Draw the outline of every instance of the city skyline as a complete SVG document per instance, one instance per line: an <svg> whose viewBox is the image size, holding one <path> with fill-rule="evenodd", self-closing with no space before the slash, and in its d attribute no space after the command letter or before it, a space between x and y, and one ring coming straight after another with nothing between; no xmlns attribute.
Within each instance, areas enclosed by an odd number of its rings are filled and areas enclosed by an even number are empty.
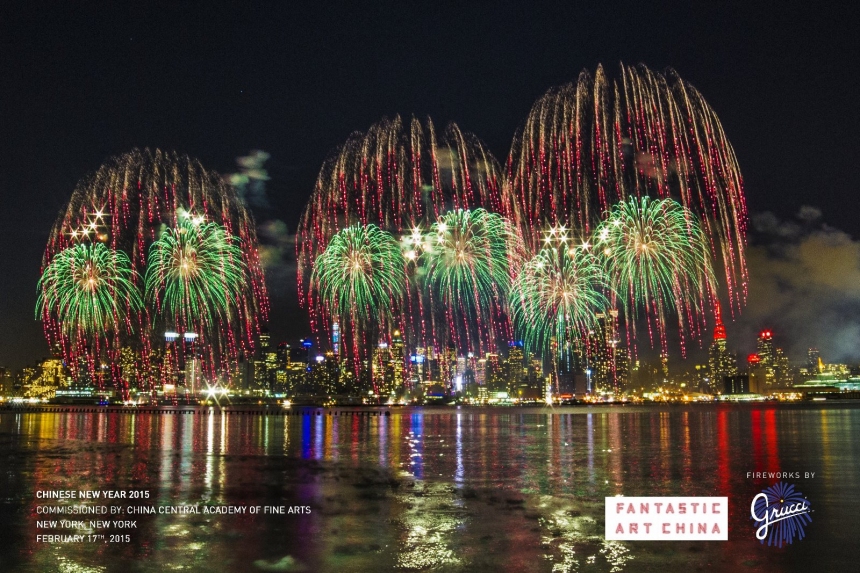
<svg viewBox="0 0 860 573"><path fill-rule="evenodd" d="M272 339L267 329L262 330L256 352L242 355L229 371L211 374L196 332L164 332L165 347L151 349L147 359L139 351L125 345L117 356L115 367L104 364L95 371L70 368L58 357L43 359L16 372L0 367L0 395L8 399L86 399L97 393L113 401L183 400L246 399L250 397L294 399L331 404L372 403L429 403L453 400L465 404L534 403L573 401L712 399L721 395L785 396L795 400L798 393L856 389L860 384L860 365L831 363L815 348L809 348L804 363L790 362L780 346L782 342L770 328L759 333L755 352L744 356L728 345L724 326L716 324L707 363L670 363L665 352L655 359L640 357L619 338L618 312L613 310L599 316L596 328L581 345L564 355L553 353L551 362L525 352L521 341L512 341L492 353L460 353L454 348L408 347L398 329L382 333L367 358L359 362L341 353L339 325L333 324L328 341L319 346L305 338L295 345Z"/></svg>

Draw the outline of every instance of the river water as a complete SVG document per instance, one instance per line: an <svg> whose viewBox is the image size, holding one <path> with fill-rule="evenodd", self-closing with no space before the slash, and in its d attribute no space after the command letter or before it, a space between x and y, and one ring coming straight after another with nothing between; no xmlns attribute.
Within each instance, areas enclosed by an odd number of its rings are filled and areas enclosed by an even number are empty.
<svg viewBox="0 0 860 573"><path fill-rule="evenodd" d="M860 555L856 531L860 477L860 404L846 402L787 405L600 406L549 408L410 408L374 411L306 410L304 415L222 415L206 409L187 414L82 412L0 413L0 572L271 571L347 572L408 571L497 572L708 571L854 571ZM608 541L604 539L604 498L614 496L728 496L730 509L728 541ZM789 480L810 502L814 512L804 538L782 548L763 546L755 537L749 509L753 496L778 480L749 477L748 472L800 472ZM39 491L112 490L148 498L110 500L38 499ZM104 505L119 515L44 515L39 506ZM169 513L134 514L134 507L164 511L184 507L246 507L238 514ZM133 521L133 528L94 529L89 522L96 519ZM82 535L85 541L47 542L40 535ZM83 527L46 527L45 520L81 520ZM284 507L285 514L250 514L255 506Z"/></svg>

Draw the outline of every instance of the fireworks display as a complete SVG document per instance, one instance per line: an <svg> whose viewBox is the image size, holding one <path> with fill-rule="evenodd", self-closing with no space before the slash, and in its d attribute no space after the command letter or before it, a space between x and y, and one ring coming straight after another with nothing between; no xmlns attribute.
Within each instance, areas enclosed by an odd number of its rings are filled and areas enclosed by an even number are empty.
<svg viewBox="0 0 860 573"><path fill-rule="evenodd" d="M357 365L396 328L408 348L454 349L457 354L494 352L517 332L529 352L542 356L576 345L601 314L621 306L630 344L635 342L637 324L646 324L653 344L655 333L666 350L668 325L676 316L682 342L703 333L708 311L720 309L714 260L724 272L730 308L737 311L744 302L746 285L744 250L746 210L738 162L715 113L696 90L671 71L664 74L622 65L619 79L610 81L599 67L594 75L583 72L576 83L552 90L536 102L514 142L504 170L477 138L451 124L439 134L431 121L383 120L364 133L355 133L323 165L297 231L299 302L309 311L312 330L322 342L336 323ZM146 357L168 349L155 342L164 331L188 333L195 344L185 354L203 359L211 379L233 371L240 358L249 356L269 310L253 220L234 188L193 160L175 154L137 150L112 159L79 185L54 227L44 256L39 305L48 339L71 364L100 362L103 355L129 346ZM93 297L86 298L91 278Z"/></svg>
<svg viewBox="0 0 860 573"><path fill-rule="evenodd" d="M616 205L596 230L594 238L594 249L603 262L610 281L622 302L628 324L635 330L636 318L643 312L650 327L656 328L665 350L665 327L667 314L677 314L682 342L684 333L702 323L706 306L714 295L716 282L711 264L708 240L697 219L690 211L672 199L653 200L643 197L629 199Z"/></svg>
<svg viewBox="0 0 860 573"><path fill-rule="evenodd" d="M145 281L147 299L163 318L167 326L180 331L205 332L208 338L218 333L211 330L228 321L233 311L239 304L244 288L246 274L241 250L235 237L230 236L219 224L205 222L202 217L196 217L185 211L175 227L165 229L158 240L150 246Z"/></svg>
<svg viewBox="0 0 860 573"><path fill-rule="evenodd" d="M643 67L621 66L620 78L610 81L600 66L593 75L583 71L576 83L551 90L535 104L513 144L504 175L481 143L452 126L438 138L431 122L382 121L364 134L355 134L323 167L299 227L298 244L300 298L311 312L312 327L321 333L333 319L331 300L323 304L309 280L332 236L351 225L374 225L401 237L401 248L406 261L406 294L399 321L410 345L479 352L494 351L497 341L513 335L510 319L535 353L546 354L553 339L567 343L579 338L594 314L620 303L630 343L636 338L637 321L644 320L653 344L655 333L666 350L668 322L677 317L683 349L686 338L700 336L709 308L719 313L718 286L712 261L720 261L731 309L739 310L747 296L744 245L746 210L741 176L733 150L716 115L697 90L670 71L662 75ZM542 232L549 228L588 238L576 247L543 244Z"/></svg>
<svg viewBox="0 0 860 573"><path fill-rule="evenodd" d="M700 219L714 259L721 261L732 308L740 308L746 297L746 274L744 252L746 209L740 170L732 148L713 109L695 88L670 71L664 75L643 67L621 66L619 79L610 81L600 66L594 75L582 71L576 83L551 90L534 104L524 126L514 141L508 163L509 179L503 193L504 211L514 218L533 248L540 248L534 229L559 225L578 229L584 235L590 233L606 210L631 197L674 198Z"/></svg>
<svg viewBox="0 0 860 573"><path fill-rule="evenodd" d="M391 326L395 312L402 308L407 287L406 262L396 238L374 225L356 225L347 228L334 235L324 252L316 259L311 282L312 288L326 315L346 325L354 353L359 353L362 347L376 341L367 340L366 335L376 332L377 327Z"/></svg>
<svg viewBox="0 0 860 573"><path fill-rule="evenodd" d="M253 220L243 201L223 178L191 158L157 150L136 150L110 159L99 170L79 183L54 226L43 258L43 272L47 272L57 257L71 248L100 244L113 252L126 252L132 273L127 278L139 294L144 292L150 246L161 239L164 228L181 229L189 223L181 219L187 213L208 225L216 224L219 231L201 238L209 246L214 237L223 232L223 243L217 249L230 264L226 267L207 271L208 283L201 283L194 302L201 313L192 318L191 299L181 303L166 291L170 275L162 273L167 267L150 276L164 280L164 296L157 299L162 309L145 306L130 322L139 322L140 328L114 330L108 349L131 348L141 356L144 371L151 371L148 358L162 351L165 324L174 329L176 317L194 323L199 329L195 352L203 357L209 376L214 377L230 370L240 355L252 352L260 323L267 319L268 301L257 251L258 244ZM72 340L65 317L55 314L43 314L45 332L51 346L58 349L78 376L78 364L96 364L107 358L103 345L96 345L80 336ZM242 281L228 280L241 268ZM170 320L160 311L170 307ZM224 299L228 299L229 311L223 308ZM204 259L197 258L197 265L204 264Z"/></svg>
<svg viewBox="0 0 860 573"><path fill-rule="evenodd" d="M488 351L487 343L495 344L497 337L494 328L503 314L512 274L518 266L521 250L519 238L513 231L509 222L498 214L490 213L483 209L467 210L458 209L447 213L431 226L430 232L423 238L421 261L424 265L423 277L429 294L431 308L440 307L445 318L443 331L450 332L454 338L455 346L480 351Z"/></svg>
<svg viewBox="0 0 860 573"><path fill-rule="evenodd" d="M420 243L426 230L447 213L462 209L484 208L492 212L500 209L501 170L498 163L475 137L465 133L452 124L440 135L429 118L424 124L414 118L407 124L397 117L377 123L365 133L354 133L343 147L323 165L310 200L302 216L298 230L298 275L300 301L309 309L313 329L320 333L329 324L323 302L318 299L310 281L317 260L338 232L353 225L374 225L394 235L415 235ZM410 344L421 345L447 336L448 325L439 325L439 332L425 322L426 314L432 314L432 309L426 309L419 283L413 280L407 290L403 316L399 317ZM419 251L413 251L410 256L417 257Z"/></svg>
<svg viewBox="0 0 860 573"><path fill-rule="evenodd" d="M56 320L66 336L75 338L79 334L84 337L91 336L97 339L101 335L119 330L132 331L131 314L142 309L142 302L135 283L135 273L127 256L124 252L112 250L100 243L75 245L62 251L55 256L45 270L39 282L39 295L37 311L45 321Z"/></svg>
<svg viewBox="0 0 860 573"><path fill-rule="evenodd" d="M610 304L606 294L608 287L605 275L599 261L588 249L581 246L572 247L562 244L545 246L536 256L526 263L512 285L510 305L515 331L523 340L526 349L541 356L549 356L553 343L559 346L571 346L590 330L595 323L597 313L603 312Z"/></svg>

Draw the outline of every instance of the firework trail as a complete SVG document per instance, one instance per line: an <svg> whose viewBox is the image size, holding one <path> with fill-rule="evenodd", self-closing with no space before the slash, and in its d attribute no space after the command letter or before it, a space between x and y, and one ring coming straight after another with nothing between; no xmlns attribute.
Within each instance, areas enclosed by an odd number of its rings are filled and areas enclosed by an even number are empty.
<svg viewBox="0 0 860 573"><path fill-rule="evenodd" d="M482 209L466 210L459 209L447 213L431 226L430 230L423 239L421 257L424 285L444 317L445 331L453 334L455 347L475 350L479 352L495 351L498 338L495 327L503 317L512 275L518 270L522 251L522 241L509 222L501 216Z"/></svg>
<svg viewBox="0 0 860 573"><path fill-rule="evenodd" d="M66 249L57 254L46 268L38 284L39 294L36 311L45 321L55 321L66 336L98 336L117 331L132 331L131 314L142 309L142 301L135 283L135 273L126 254L120 251L113 251L101 243L91 244L80 244Z"/></svg>
<svg viewBox="0 0 860 573"><path fill-rule="evenodd" d="M598 259L584 246L571 247L563 244L547 246L523 266L522 270L514 281L511 289L510 308L517 336L522 338L526 351L545 357L550 355L551 346L555 343L560 348L571 348L596 325L596 314L608 309L609 301L606 295L608 288L606 277Z"/></svg>
<svg viewBox="0 0 860 573"><path fill-rule="evenodd" d="M90 381L103 386L105 373L102 367L101 357L107 357L112 367L112 373L116 375L115 358L121 350L116 343L120 336L133 334L136 315L142 308L143 304L135 282L138 277L125 253L111 249L100 243L91 244L81 243L60 251L45 268L38 284L37 317L41 317L52 340L65 340L65 348L73 350L75 362L66 361L75 373L82 368L90 373Z"/></svg>
<svg viewBox="0 0 860 573"><path fill-rule="evenodd" d="M139 291L143 291L150 246L161 238L164 227L177 229L183 224L180 219L186 214L220 226L240 252L239 263L245 269L240 298L236 296L236 304L226 316L220 315L217 324L203 323L195 352L202 353L210 378L230 371L240 355L252 352L261 321L267 320L268 300L257 250L258 244L253 218L236 191L216 173L207 170L196 160L173 153L156 150L134 150L129 153L111 158L92 175L78 183L67 206L60 214L50 235L43 260L43 273L61 252L76 246L101 243L111 250L127 253L133 273L129 279ZM133 332L128 330L114 332L110 348L132 348L146 360L159 351L163 342L163 314L145 307L136 318L141 326ZM106 356L100 348L80 340L72 340L61 327L57 317L44 315L44 328L49 344L59 349L74 372L78 364L102 362Z"/></svg>
<svg viewBox="0 0 860 573"><path fill-rule="evenodd" d="M324 252L316 259L311 280L311 289L326 314L340 321L349 332L354 354L358 354L363 348L375 342L369 335L378 334L380 330L392 325L396 312L400 311L407 291L406 260L396 239L390 234L373 225L355 225L342 230L333 236Z"/></svg>
<svg viewBox="0 0 860 573"><path fill-rule="evenodd" d="M712 267L708 240L695 215L672 199L652 200L647 197L629 199L614 206L596 230L593 241L596 254L601 259L610 283L621 300L626 320L635 339L636 320L641 314L645 315L650 335L656 329L663 349L666 349L666 325L668 312L677 314L683 350L684 333L698 335L705 318L704 313L715 292L716 281Z"/></svg>
<svg viewBox="0 0 860 573"><path fill-rule="evenodd" d="M184 211L176 227L164 229L159 239L150 246L145 281L147 302L158 311L167 326L181 332L191 331L204 334L207 339L218 335L219 326L226 322L240 303L246 279L245 267L238 239L230 235L218 224L205 222L203 218Z"/></svg>
<svg viewBox="0 0 860 573"><path fill-rule="evenodd" d="M718 117L698 91L671 70L664 75L645 68L621 65L619 79L609 80L600 66L593 76L584 70L576 83L551 90L534 104L525 124L514 140L508 162L508 180L503 193L504 211L512 215L534 250L540 247L533 229L559 225L575 228L587 236L598 223L601 216L615 204L633 197L674 198L699 218L714 259L722 262L731 309L740 309L745 300L747 275L744 248L747 215L740 170L732 147L724 133Z"/></svg>

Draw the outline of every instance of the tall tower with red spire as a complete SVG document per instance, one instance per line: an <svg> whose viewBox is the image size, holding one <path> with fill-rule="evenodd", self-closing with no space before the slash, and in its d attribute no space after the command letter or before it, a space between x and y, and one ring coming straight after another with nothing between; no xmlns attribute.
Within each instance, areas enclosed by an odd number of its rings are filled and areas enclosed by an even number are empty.
<svg viewBox="0 0 860 573"><path fill-rule="evenodd" d="M725 341L726 339L726 331L719 314L717 314L716 318L716 322L713 336L715 342L720 340Z"/></svg>
<svg viewBox="0 0 860 573"><path fill-rule="evenodd" d="M709 363L710 383L713 390L722 390L724 378L737 375L738 371L736 357L727 350L727 341L726 330L723 324L719 308L717 308L715 315L715 325L713 337L713 341L709 349Z"/></svg>

